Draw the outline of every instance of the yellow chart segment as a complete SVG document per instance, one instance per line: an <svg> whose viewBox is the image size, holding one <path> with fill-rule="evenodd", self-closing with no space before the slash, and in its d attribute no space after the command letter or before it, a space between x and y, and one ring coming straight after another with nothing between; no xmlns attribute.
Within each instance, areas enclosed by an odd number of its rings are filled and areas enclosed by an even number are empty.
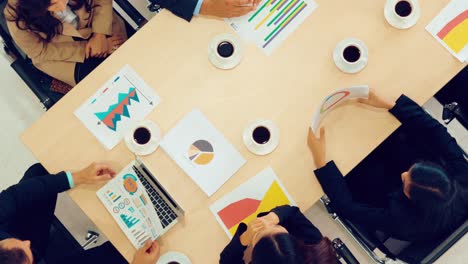
<svg viewBox="0 0 468 264"><path fill-rule="evenodd" d="M443 39L444 42L456 53L460 52L468 43L468 19L465 19L462 23L457 26L446 35Z"/></svg>
<svg viewBox="0 0 468 264"><path fill-rule="evenodd" d="M258 208L255 213L252 214L241 221L246 224L255 219L256 219L258 214L262 212L267 212L276 207L282 205L291 204L290 200L281 188L278 182L275 180L267 191ZM238 227L239 223L229 229L230 235L234 235Z"/></svg>
<svg viewBox="0 0 468 264"><path fill-rule="evenodd" d="M212 153L201 153L198 157L194 159L194 162L200 165L205 165L211 162L214 157L214 154Z"/></svg>

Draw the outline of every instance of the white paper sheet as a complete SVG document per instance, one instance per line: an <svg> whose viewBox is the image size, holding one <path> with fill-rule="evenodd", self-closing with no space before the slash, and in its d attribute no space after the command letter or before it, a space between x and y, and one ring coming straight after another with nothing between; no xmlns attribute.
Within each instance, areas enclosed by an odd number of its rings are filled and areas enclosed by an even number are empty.
<svg viewBox="0 0 468 264"><path fill-rule="evenodd" d="M295 205L294 201L287 192L284 187L278 179L273 169L269 167L265 169L249 180L241 185L231 192L214 203L210 208L216 219L227 235L231 238L237 229L237 226L242 222L247 223L256 218L258 213L267 212L278 206L289 204L290 205Z"/></svg>
<svg viewBox="0 0 468 264"><path fill-rule="evenodd" d="M75 111L75 114L97 139L109 150L116 146L122 139L133 122L142 120L160 103L160 99L154 90L150 87L127 65L108 81L91 97Z"/></svg>
<svg viewBox="0 0 468 264"><path fill-rule="evenodd" d="M199 110L195 109L186 115L163 139L160 145L168 154L192 179L209 197L214 193L233 175L244 165L246 161L240 154L225 138L209 121Z"/></svg>
<svg viewBox="0 0 468 264"><path fill-rule="evenodd" d="M98 197L124 233L136 249L140 248L149 239L154 240L162 234L163 228L152 203L142 184L132 168L134 161L126 167L113 179L105 185L96 193Z"/></svg>
<svg viewBox="0 0 468 264"><path fill-rule="evenodd" d="M442 45L454 56L461 62L468 62L468 0L452 0L431 22L425 29Z"/></svg>
<svg viewBox="0 0 468 264"><path fill-rule="evenodd" d="M226 22L246 41L254 41L259 48L269 55L293 32L298 28L298 27L318 6L316 2L312 0L262 0L258 6L257 10L251 12L241 17L226 19Z"/></svg>
<svg viewBox="0 0 468 264"><path fill-rule="evenodd" d="M337 106L347 100L355 98L367 98L369 93L369 89L367 85L360 85L362 86L357 86L335 90L334 92L325 98L322 102L319 107L317 107L313 115L311 124L312 132L316 133L321 122L324 117Z"/></svg>

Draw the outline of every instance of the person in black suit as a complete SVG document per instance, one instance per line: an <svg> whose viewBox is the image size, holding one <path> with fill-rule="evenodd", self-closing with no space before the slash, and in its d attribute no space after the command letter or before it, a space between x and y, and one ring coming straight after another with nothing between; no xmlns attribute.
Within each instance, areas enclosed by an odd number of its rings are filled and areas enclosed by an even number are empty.
<svg viewBox="0 0 468 264"><path fill-rule="evenodd" d="M300 212L299 208L287 205L283 205L275 208L268 213L263 213L259 214L258 218L252 221L248 225L241 223L231 241L225 248L220 255L220 259L219 263L224 264L240 264L238 263L267 264L285 263L294 264L304 263L327 264L334 264L338 263L329 239L323 236L317 228Z"/></svg>
<svg viewBox="0 0 468 264"><path fill-rule="evenodd" d="M398 119L410 134L410 140L423 142L447 162L443 167L431 162L415 162L406 167L406 171L400 171L401 179L399 187L388 194L384 203L376 205L356 201L350 191L341 173L333 161L326 162L325 130L320 128L320 139L309 130L308 142L317 168L314 172L324 191L332 202L337 213L353 222L366 228L370 231L381 231L397 239L409 241L424 241L440 239L459 227L468 218L468 199L466 189L468 185L468 164L464 157L463 152L454 138L450 136L445 127L435 120L411 99L403 95L395 103L379 96L371 89L368 99L358 99L360 103L366 104L374 107L386 109ZM370 174L367 178L371 180L374 176L378 179L379 175ZM408 153L403 152L394 154L403 157ZM388 153L388 159L393 159L392 154ZM397 173L393 178L400 178ZM371 183L361 183L367 185L374 185ZM400 164L394 164L397 168ZM375 170L369 169L369 173Z"/></svg>
<svg viewBox="0 0 468 264"><path fill-rule="evenodd" d="M81 184L92 184L106 181L115 176L115 172L106 163L94 163L84 169L75 173L61 172L55 175L49 174L42 165L36 164L29 168L19 183L8 188L0 193L0 264L20 264L41 263L46 252L48 244L50 227L54 216L57 194ZM127 263L109 242L100 247L85 251L85 254L65 259L59 263L111 263L116 264ZM159 256L159 244L149 241L144 247L136 252L133 264L154 264Z"/></svg>
<svg viewBox="0 0 468 264"><path fill-rule="evenodd" d="M260 3L260 0L152 0L152 2L161 7L167 9L177 16L190 22L193 16L202 15L219 17L224 18L238 17L246 14L256 9L258 4Z"/></svg>

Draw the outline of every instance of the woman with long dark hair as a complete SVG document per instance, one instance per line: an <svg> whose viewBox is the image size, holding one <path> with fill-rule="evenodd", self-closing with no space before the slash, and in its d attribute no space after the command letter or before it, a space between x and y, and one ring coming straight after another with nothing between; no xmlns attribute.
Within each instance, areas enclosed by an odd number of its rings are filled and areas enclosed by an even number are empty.
<svg viewBox="0 0 468 264"><path fill-rule="evenodd" d="M368 167L359 171L362 180L358 184L366 187L360 188L360 192L381 192L382 202L375 203L380 197L370 197L365 201L360 201L361 194L351 194L350 190L341 173L333 161L326 162L325 130L321 128L319 139L309 130L308 143L312 153L316 167L315 175L333 204L338 214L354 223L362 226L371 231L382 231L387 235L404 241L436 241L447 236L467 220L468 216L468 198L467 194L468 180L468 163L465 158L462 150L443 126L412 100L403 94L395 103L378 95L371 89L368 99L360 99L359 102L373 107L386 109L398 119L407 133L407 144L394 146L397 150L383 153L380 158L399 162L394 162L382 170L381 161L371 159ZM435 159L431 161L417 161L428 156L423 150L419 151L406 146L415 141L424 144L431 153L435 153L443 163L437 164ZM388 188L381 182L395 182L399 183L385 194L384 189ZM410 151L422 156L409 155ZM386 176L377 175L376 171ZM393 172L388 175L387 171Z"/></svg>
<svg viewBox="0 0 468 264"><path fill-rule="evenodd" d="M112 9L112 0L9 0L4 12L9 30L14 41L31 60L36 67L54 78L73 86L81 80L103 61L105 57L117 49L127 38L124 24L122 20Z"/></svg>
<svg viewBox="0 0 468 264"><path fill-rule="evenodd" d="M247 224L241 223L231 241L222 252L220 256L220 264L237 264L241 263L264 264L334 264L339 263L337 259L329 239L323 236L320 232L300 211L297 207L293 207L288 205L273 208L269 213L263 213L259 214L258 218Z"/></svg>

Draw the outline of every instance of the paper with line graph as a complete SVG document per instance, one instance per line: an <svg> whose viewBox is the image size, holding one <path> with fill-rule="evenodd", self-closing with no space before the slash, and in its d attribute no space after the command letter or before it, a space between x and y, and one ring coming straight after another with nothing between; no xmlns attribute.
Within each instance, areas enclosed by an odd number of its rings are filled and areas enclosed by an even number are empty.
<svg viewBox="0 0 468 264"><path fill-rule="evenodd" d="M99 141L109 150L116 146L123 138L128 128L135 122L143 119L160 103L160 99L154 90L150 87L127 65L126 65L114 76L83 104L74 113Z"/></svg>
<svg viewBox="0 0 468 264"><path fill-rule="evenodd" d="M264 0L258 5L257 9L248 14L241 17L226 19L226 21L239 35L247 41L251 40L268 55L272 53L313 11L318 7L317 3L312 0Z"/></svg>

